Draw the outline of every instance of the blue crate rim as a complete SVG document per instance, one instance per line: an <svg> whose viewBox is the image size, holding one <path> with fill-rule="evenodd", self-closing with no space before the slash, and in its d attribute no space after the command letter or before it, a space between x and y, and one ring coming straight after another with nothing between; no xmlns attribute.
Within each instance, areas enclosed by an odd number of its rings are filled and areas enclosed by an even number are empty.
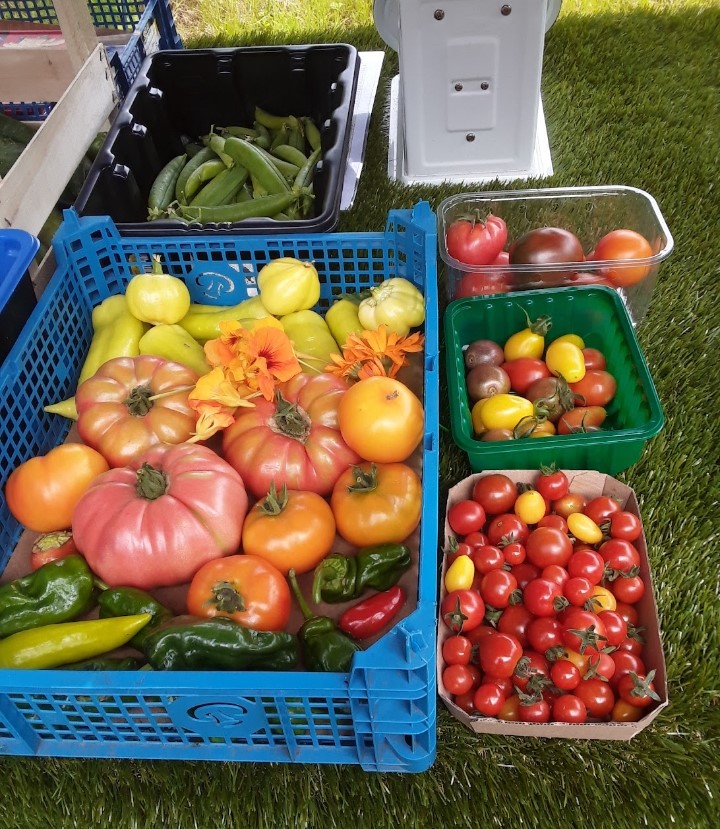
<svg viewBox="0 0 720 829"><path fill-rule="evenodd" d="M9 228L0 230L0 311L3 308L32 262L39 248L39 241L37 237L22 229ZM12 253L9 247L13 248Z"/></svg>

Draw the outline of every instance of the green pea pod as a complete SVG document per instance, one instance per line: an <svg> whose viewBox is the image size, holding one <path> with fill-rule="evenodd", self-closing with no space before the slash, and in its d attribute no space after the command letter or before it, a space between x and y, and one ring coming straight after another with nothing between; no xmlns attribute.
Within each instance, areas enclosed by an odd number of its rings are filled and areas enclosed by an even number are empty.
<svg viewBox="0 0 720 829"><path fill-rule="evenodd" d="M270 163L272 163L285 178L294 179L299 171L300 165L276 156L274 153L264 149L256 143L256 145Z"/></svg>
<svg viewBox="0 0 720 829"><path fill-rule="evenodd" d="M196 168L189 177L185 185L185 199L191 202L195 195L206 182L210 182L220 173L229 169L220 158L214 158L203 163Z"/></svg>
<svg viewBox="0 0 720 829"><path fill-rule="evenodd" d="M46 625L68 621L85 613L92 606L94 578L83 556L72 554L61 559L47 563L31 573L0 587L0 637L6 637L16 633Z"/></svg>
<svg viewBox="0 0 720 829"><path fill-rule="evenodd" d="M207 138L208 146L212 148L217 155L222 159L226 166L231 167L233 163L233 159L224 152L224 140L221 135L211 134Z"/></svg>
<svg viewBox="0 0 720 829"><path fill-rule="evenodd" d="M233 223L256 217L270 217L287 208L298 200L299 196L293 193L284 193L265 196L232 204L206 207L193 205L180 207L178 212L182 218L203 223Z"/></svg>
<svg viewBox="0 0 720 829"><path fill-rule="evenodd" d="M221 129L222 135L231 135L242 138L257 138L258 132L256 129L247 127L230 125L232 126L226 126Z"/></svg>
<svg viewBox="0 0 720 829"><path fill-rule="evenodd" d="M269 195L289 192L290 188L286 180L273 163L260 148L251 143L230 135L224 142L224 151L240 165L246 168L251 176L255 176L259 182Z"/></svg>
<svg viewBox="0 0 720 829"><path fill-rule="evenodd" d="M204 146L190 158L184 166L177 180L175 188L175 198L179 203L184 204L188 202L185 194L185 187L188 180L195 170L207 161L218 158L216 153L209 147Z"/></svg>
<svg viewBox="0 0 720 829"><path fill-rule="evenodd" d="M149 664L156 670L289 670L297 665L299 653L297 637L291 633L259 631L242 626L230 618L220 616L200 619L189 616L179 616L152 632L145 642L144 651Z"/></svg>
<svg viewBox="0 0 720 829"><path fill-rule="evenodd" d="M280 116L272 114L260 107L256 105L254 116L256 122L262 125L269 130L279 130L285 125L288 119L288 116Z"/></svg>
<svg viewBox="0 0 720 829"><path fill-rule="evenodd" d="M302 151L295 147L290 145L279 145L272 150L272 154L279 159L290 163L296 168L295 173L307 163L307 157Z"/></svg>
<svg viewBox="0 0 720 829"><path fill-rule="evenodd" d="M306 140L312 150L316 150L320 148L321 144L321 133L312 118L306 116L302 118Z"/></svg>
<svg viewBox="0 0 720 829"><path fill-rule="evenodd" d="M148 199L148 206L149 216L155 216L168 208L174 198L176 183L187 160L187 154L182 154L171 159L161 170L152 184Z"/></svg>
<svg viewBox="0 0 720 829"><path fill-rule="evenodd" d="M248 169L239 165L225 169L217 174L190 202L190 207L212 207L227 203L236 196L248 177Z"/></svg>
<svg viewBox="0 0 720 829"><path fill-rule="evenodd" d="M276 131L272 139L270 147L271 153L278 146L287 144L290 139L290 133L291 133L289 125L286 122L280 129Z"/></svg>
<svg viewBox="0 0 720 829"><path fill-rule="evenodd" d="M301 189L308 186L313 179L315 168L321 156L321 151L319 147L311 153L306 162L300 169L294 181L293 185L294 189Z"/></svg>

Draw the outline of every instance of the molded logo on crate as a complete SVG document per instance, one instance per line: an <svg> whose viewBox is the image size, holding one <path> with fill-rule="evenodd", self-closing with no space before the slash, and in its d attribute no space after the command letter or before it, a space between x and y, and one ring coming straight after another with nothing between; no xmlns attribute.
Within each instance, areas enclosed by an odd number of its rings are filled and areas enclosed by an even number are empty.
<svg viewBox="0 0 720 829"><path fill-rule="evenodd" d="M180 698L168 706L173 722L179 726L205 736L240 736L236 732L244 735L255 731L263 727L265 720L263 709L254 702L240 697L235 697L230 699L207 701L187 707L187 699Z"/></svg>
<svg viewBox="0 0 720 829"><path fill-rule="evenodd" d="M224 270L208 270L205 266L191 272L189 279L196 284L205 298L215 300L221 300L220 304L231 304L239 302L248 297L257 295L257 270L250 264L227 263L223 265Z"/></svg>

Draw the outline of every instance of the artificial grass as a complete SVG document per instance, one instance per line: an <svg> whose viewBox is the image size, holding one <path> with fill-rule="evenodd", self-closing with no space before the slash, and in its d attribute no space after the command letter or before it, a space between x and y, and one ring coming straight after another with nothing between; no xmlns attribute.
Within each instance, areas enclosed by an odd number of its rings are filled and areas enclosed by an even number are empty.
<svg viewBox="0 0 720 829"><path fill-rule="evenodd" d="M717 468L720 427L712 399L720 379L715 295L720 257L720 210L716 182L720 145L720 3L707 0L640 0L618 3L566 0L560 19L547 36L543 80L543 97L556 174L550 180L523 182L520 186L618 183L639 186L655 196L675 238L675 251L662 267L649 315L637 331L667 416L664 430L648 444L641 461L620 477L638 492L645 523L668 669L670 704L650 727L629 743L550 741L472 735L438 706L438 756L432 769L420 775L366 774L356 767L276 766L237 764L1 758L4 796L0 800L0 827L237 827L281 827L412 826L576 827L586 823L598 829L683 826L693 829L720 826L720 619L718 565ZM390 207L408 207L423 197L433 206L462 187L406 187L386 180L387 130L385 115L389 81L397 69L397 56L388 51L370 130L365 165L355 206L341 217L339 231L381 229ZM345 41L364 49L384 48L368 18L354 29L293 32L292 42ZM443 430L439 510L448 487L470 470ZM290 42L279 32L246 24L242 42ZM228 45L219 34L187 45ZM441 423L449 425L445 406Z"/></svg>

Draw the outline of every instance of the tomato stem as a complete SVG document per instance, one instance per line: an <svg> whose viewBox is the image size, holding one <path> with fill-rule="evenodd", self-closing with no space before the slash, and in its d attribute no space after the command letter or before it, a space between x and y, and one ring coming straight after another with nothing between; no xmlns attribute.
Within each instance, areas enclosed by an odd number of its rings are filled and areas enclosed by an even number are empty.
<svg viewBox="0 0 720 829"><path fill-rule="evenodd" d="M212 586L212 599L207 603L213 605L221 612L231 614L237 612L243 612L247 609L242 596L237 590L234 585L226 581L221 581Z"/></svg>
<svg viewBox="0 0 720 829"><path fill-rule="evenodd" d="M272 418L276 431L303 443L308 439L311 427L310 419L304 411L296 404L292 404L284 398L280 392L276 390L276 411Z"/></svg>
<svg viewBox="0 0 720 829"><path fill-rule="evenodd" d="M366 493L375 490L378 484L377 477L377 466L371 462L370 470L366 470L357 464L352 467L352 472L354 480L353 484L347 487L347 492L357 492Z"/></svg>
<svg viewBox="0 0 720 829"><path fill-rule="evenodd" d="M151 398L151 388L147 385L140 385L133 388L124 402L132 416L139 417L145 416L149 412L153 405Z"/></svg>
<svg viewBox="0 0 720 829"><path fill-rule="evenodd" d="M160 497L166 493L168 486L168 482L165 474L161 471L156 469L147 463L143 463L136 473L137 478L136 489L139 496L147 500L154 500Z"/></svg>
<svg viewBox="0 0 720 829"><path fill-rule="evenodd" d="M278 515L286 508L288 501L287 486L283 482L279 495L277 492L275 482L271 481L268 493L263 500L256 505L257 510L266 515Z"/></svg>

